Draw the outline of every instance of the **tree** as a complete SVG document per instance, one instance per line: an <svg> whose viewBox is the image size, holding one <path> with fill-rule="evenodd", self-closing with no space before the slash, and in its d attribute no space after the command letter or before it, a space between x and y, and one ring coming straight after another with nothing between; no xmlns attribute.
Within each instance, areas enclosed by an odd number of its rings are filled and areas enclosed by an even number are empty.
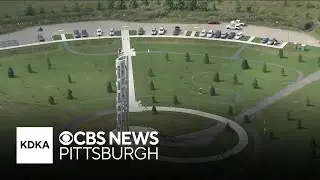
<svg viewBox="0 0 320 180"><path fill-rule="evenodd" d="M247 59L243 59L241 66L241 67L243 70L247 70L251 68L250 67L248 63L248 60Z"/></svg>
<svg viewBox="0 0 320 180"><path fill-rule="evenodd" d="M310 145L311 143L311 148L317 148L317 144L315 139L313 138L315 137L311 137L310 143L311 141Z"/></svg>
<svg viewBox="0 0 320 180"><path fill-rule="evenodd" d="M39 13L41 14L45 14L45 9L42 7L41 6Z"/></svg>
<svg viewBox="0 0 320 180"><path fill-rule="evenodd" d="M122 10L125 9L126 9L126 5L125 0L119 0L117 6L117 8Z"/></svg>
<svg viewBox="0 0 320 180"><path fill-rule="evenodd" d="M108 7L108 9L114 9L115 5L115 0L109 0Z"/></svg>
<svg viewBox="0 0 320 180"><path fill-rule="evenodd" d="M152 68L149 68L148 71L148 73L147 73L149 77L153 77L154 75Z"/></svg>
<svg viewBox="0 0 320 180"><path fill-rule="evenodd" d="M160 0L158 0L156 1L157 5L161 5L161 4Z"/></svg>
<svg viewBox="0 0 320 180"><path fill-rule="evenodd" d="M186 62L190 62L191 60L190 55L191 54L187 53L185 55L185 60Z"/></svg>
<svg viewBox="0 0 320 180"><path fill-rule="evenodd" d="M73 93L72 90L68 89L67 94L67 99L70 100L74 99L73 95L71 94Z"/></svg>
<svg viewBox="0 0 320 180"><path fill-rule="evenodd" d="M68 83L71 84L72 82L72 80L70 74L68 74L67 77Z"/></svg>
<svg viewBox="0 0 320 180"><path fill-rule="evenodd" d="M270 131L269 134L269 139L271 140L276 139L275 134L273 131Z"/></svg>
<svg viewBox="0 0 320 180"><path fill-rule="evenodd" d="M254 79L252 83L252 88L254 89L258 89L259 87L259 85L257 79Z"/></svg>
<svg viewBox="0 0 320 180"><path fill-rule="evenodd" d="M215 89L212 85L210 88L210 96L216 96L217 94Z"/></svg>
<svg viewBox="0 0 320 180"><path fill-rule="evenodd" d="M112 84L109 80L107 83L107 91L108 93L112 93L113 91Z"/></svg>
<svg viewBox="0 0 320 180"><path fill-rule="evenodd" d="M220 76L218 72L216 72L213 79L214 82L220 82Z"/></svg>
<svg viewBox="0 0 320 180"><path fill-rule="evenodd" d="M247 123L247 124L251 122L250 117L248 115L244 115L244 122Z"/></svg>
<svg viewBox="0 0 320 180"><path fill-rule="evenodd" d="M288 4L287 0L284 0L283 6L287 6Z"/></svg>
<svg viewBox="0 0 320 180"><path fill-rule="evenodd" d="M312 158L316 157L317 151L317 144L314 138L312 137L310 142L311 154Z"/></svg>
<svg viewBox="0 0 320 180"><path fill-rule="evenodd" d="M138 5L137 0L131 0L130 5L131 8L138 8Z"/></svg>
<svg viewBox="0 0 320 180"><path fill-rule="evenodd" d="M49 104L54 105L55 104L54 99L52 96L49 96L48 100Z"/></svg>
<svg viewBox="0 0 320 180"><path fill-rule="evenodd" d="M310 98L308 97L307 96L306 102L306 106L311 106Z"/></svg>
<svg viewBox="0 0 320 180"><path fill-rule="evenodd" d="M8 77L10 78L14 78L15 76L15 75L14 71L12 67L9 67L8 70Z"/></svg>
<svg viewBox="0 0 320 180"><path fill-rule="evenodd" d="M25 16L34 16L35 15L35 11L33 7L31 7L33 6L29 4L29 6L28 4L25 10Z"/></svg>
<svg viewBox="0 0 320 180"><path fill-rule="evenodd" d="M165 57L166 61L169 61L169 55L167 51L165 54Z"/></svg>
<svg viewBox="0 0 320 180"><path fill-rule="evenodd" d="M263 73L267 73L268 72L267 68L267 64L265 62L263 65L263 71L262 69Z"/></svg>
<svg viewBox="0 0 320 180"><path fill-rule="evenodd" d="M98 11L102 11L103 9L103 5L100 0L97 2L97 9Z"/></svg>
<svg viewBox="0 0 320 180"><path fill-rule="evenodd" d="M317 63L318 67L320 67L320 57L319 55Z"/></svg>
<svg viewBox="0 0 320 180"><path fill-rule="evenodd" d="M80 12L81 11L81 7L80 7L79 3L75 3L73 9L75 12Z"/></svg>
<svg viewBox="0 0 320 180"><path fill-rule="evenodd" d="M236 12L240 12L241 8L241 4L240 0L236 0L235 9Z"/></svg>
<svg viewBox="0 0 320 180"><path fill-rule="evenodd" d="M151 98L152 99L152 103L157 103L154 93Z"/></svg>
<svg viewBox="0 0 320 180"><path fill-rule="evenodd" d="M143 4L146 6L148 6L150 4L149 0L143 0Z"/></svg>
<svg viewBox="0 0 320 180"><path fill-rule="evenodd" d="M173 98L173 104L178 105L176 104L180 104L179 103L178 99L176 95L174 95Z"/></svg>
<svg viewBox="0 0 320 180"><path fill-rule="evenodd" d="M154 115L158 114L157 110L155 106L152 106L152 114Z"/></svg>
<svg viewBox="0 0 320 180"><path fill-rule="evenodd" d="M238 82L238 77L235 73L233 76L233 84L236 85L240 82Z"/></svg>
<svg viewBox="0 0 320 180"><path fill-rule="evenodd" d="M192 11L196 10L197 8L197 0L189 0L187 5L187 9L188 9Z"/></svg>
<svg viewBox="0 0 320 180"><path fill-rule="evenodd" d="M212 8L213 11L216 11L217 9L215 2L216 1L213 1Z"/></svg>
<svg viewBox="0 0 320 180"><path fill-rule="evenodd" d="M298 129L302 129L303 128L302 125L302 121L301 120L297 120L297 123L296 128Z"/></svg>
<svg viewBox="0 0 320 180"><path fill-rule="evenodd" d="M228 132L230 132L231 128L229 123L227 123L225 127L225 130Z"/></svg>
<svg viewBox="0 0 320 180"><path fill-rule="evenodd" d="M292 120L291 111L287 111L287 119L288 121Z"/></svg>
<svg viewBox="0 0 320 180"><path fill-rule="evenodd" d="M251 13L252 11L252 6L251 5L247 5L246 8L246 12Z"/></svg>
<svg viewBox="0 0 320 180"><path fill-rule="evenodd" d="M301 53L299 53L298 56L298 61L300 64L303 60Z"/></svg>
<svg viewBox="0 0 320 180"><path fill-rule="evenodd" d="M233 108L230 104L228 111L229 116L232 116L230 117L234 116Z"/></svg>
<svg viewBox="0 0 320 180"><path fill-rule="evenodd" d="M278 55L281 59L282 58L284 57L283 53L283 49L279 49Z"/></svg>
<svg viewBox="0 0 320 180"><path fill-rule="evenodd" d="M52 69L52 65L49 57L47 57L47 64L48 70L51 70Z"/></svg>
<svg viewBox="0 0 320 180"><path fill-rule="evenodd" d="M173 0L166 0L166 3L169 8L169 9L173 9L174 8L174 4Z"/></svg>
<svg viewBox="0 0 320 180"><path fill-rule="evenodd" d="M177 9L180 10L184 10L185 9L185 5L184 0L177 0Z"/></svg>
<svg viewBox="0 0 320 180"><path fill-rule="evenodd" d="M29 73L33 73L33 71L30 63L29 65L28 63L27 68L27 72Z"/></svg>
<svg viewBox="0 0 320 180"><path fill-rule="evenodd" d="M154 84L152 80L151 79L150 86L150 90L153 90L151 91L155 90Z"/></svg>
<svg viewBox="0 0 320 180"><path fill-rule="evenodd" d="M210 64L209 56L208 53L205 53L204 60L204 64Z"/></svg>
<svg viewBox="0 0 320 180"><path fill-rule="evenodd" d="M197 6L198 10L203 11L207 11L208 9L208 1L206 0L200 0L202 1L198 1L198 5Z"/></svg>
<svg viewBox="0 0 320 180"><path fill-rule="evenodd" d="M281 75L284 76L285 76L285 72L284 68L281 68Z"/></svg>

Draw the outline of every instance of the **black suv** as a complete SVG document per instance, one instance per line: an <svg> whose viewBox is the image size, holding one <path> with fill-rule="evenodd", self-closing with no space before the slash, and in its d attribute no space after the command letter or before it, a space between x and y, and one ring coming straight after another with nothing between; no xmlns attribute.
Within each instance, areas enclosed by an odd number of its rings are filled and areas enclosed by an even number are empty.
<svg viewBox="0 0 320 180"><path fill-rule="evenodd" d="M175 26L174 30L173 31L173 35L179 35L181 31L180 27L179 26Z"/></svg>
<svg viewBox="0 0 320 180"><path fill-rule="evenodd" d="M221 36L221 32L222 31L218 30L214 33L214 37L216 38L220 38Z"/></svg>
<svg viewBox="0 0 320 180"><path fill-rule="evenodd" d="M76 38L80 38L81 36L81 35L78 29L74 30L74 37Z"/></svg>
<svg viewBox="0 0 320 180"><path fill-rule="evenodd" d="M228 39L232 39L236 36L235 32L232 32L228 34Z"/></svg>
<svg viewBox="0 0 320 180"><path fill-rule="evenodd" d="M45 41L45 39L43 35L39 34L37 36L38 41L43 42Z"/></svg>
<svg viewBox="0 0 320 180"><path fill-rule="evenodd" d="M82 30L81 35L82 33L82 37L88 37L89 36L87 31L86 30Z"/></svg>

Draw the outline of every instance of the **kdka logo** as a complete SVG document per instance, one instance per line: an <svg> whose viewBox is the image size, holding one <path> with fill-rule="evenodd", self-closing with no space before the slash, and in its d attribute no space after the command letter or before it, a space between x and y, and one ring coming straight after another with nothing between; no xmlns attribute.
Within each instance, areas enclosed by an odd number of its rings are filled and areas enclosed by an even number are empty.
<svg viewBox="0 0 320 180"><path fill-rule="evenodd" d="M16 130L16 163L19 164L53 164L53 128L51 127L17 127Z"/></svg>

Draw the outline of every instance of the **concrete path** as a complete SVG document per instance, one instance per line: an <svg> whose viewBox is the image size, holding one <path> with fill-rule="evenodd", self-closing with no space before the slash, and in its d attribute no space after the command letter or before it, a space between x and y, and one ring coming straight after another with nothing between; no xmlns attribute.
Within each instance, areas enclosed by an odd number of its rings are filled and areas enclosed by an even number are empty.
<svg viewBox="0 0 320 180"><path fill-rule="evenodd" d="M251 36L248 41L248 42L252 42L252 41L255 37L256 36Z"/></svg>

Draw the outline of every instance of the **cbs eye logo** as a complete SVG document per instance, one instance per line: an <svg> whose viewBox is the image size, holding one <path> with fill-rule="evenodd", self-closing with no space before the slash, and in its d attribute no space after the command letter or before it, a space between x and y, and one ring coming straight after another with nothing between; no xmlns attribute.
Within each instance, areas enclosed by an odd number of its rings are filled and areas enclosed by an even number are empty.
<svg viewBox="0 0 320 180"><path fill-rule="evenodd" d="M59 138L59 140L61 144L66 146L71 144L73 141L73 136L71 132L67 131L62 131L64 132L60 133Z"/></svg>

